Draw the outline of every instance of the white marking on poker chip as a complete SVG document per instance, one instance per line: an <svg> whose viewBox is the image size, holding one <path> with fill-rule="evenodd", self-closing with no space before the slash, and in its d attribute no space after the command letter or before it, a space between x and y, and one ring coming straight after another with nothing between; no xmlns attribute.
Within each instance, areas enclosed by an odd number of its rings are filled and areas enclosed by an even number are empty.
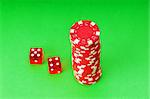
<svg viewBox="0 0 150 99"><path fill-rule="evenodd" d="M80 46L81 49L87 49L83 46Z"/></svg>
<svg viewBox="0 0 150 99"><path fill-rule="evenodd" d="M34 48L32 48L31 51L34 51Z"/></svg>
<svg viewBox="0 0 150 99"><path fill-rule="evenodd" d="M74 52L78 54L80 54L80 52L75 50Z"/></svg>
<svg viewBox="0 0 150 99"><path fill-rule="evenodd" d="M99 42L99 40L94 43L96 44L100 43Z"/></svg>
<svg viewBox="0 0 150 99"><path fill-rule="evenodd" d="M51 62L52 60L50 57L49 61Z"/></svg>
<svg viewBox="0 0 150 99"><path fill-rule="evenodd" d="M79 56L83 57L82 53L81 55L80 53Z"/></svg>
<svg viewBox="0 0 150 99"><path fill-rule="evenodd" d="M84 59L89 60L91 61L88 61L93 63L96 58L95 57L93 58L88 58L90 57Z"/></svg>
<svg viewBox="0 0 150 99"><path fill-rule="evenodd" d="M89 53L92 54L96 51L94 50Z"/></svg>
<svg viewBox="0 0 150 99"><path fill-rule="evenodd" d="M93 22L89 23L93 26L96 24Z"/></svg>
<svg viewBox="0 0 150 99"><path fill-rule="evenodd" d="M32 52L31 56L33 57L34 55Z"/></svg>
<svg viewBox="0 0 150 99"><path fill-rule="evenodd" d="M94 48L94 47L90 49L92 50L96 49Z"/></svg>
<svg viewBox="0 0 150 99"><path fill-rule="evenodd" d="M85 58L86 60L90 60L90 58Z"/></svg>
<svg viewBox="0 0 150 99"><path fill-rule="evenodd" d="M37 51L34 51L34 54L37 54Z"/></svg>
<svg viewBox="0 0 150 99"><path fill-rule="evenodd" d="M83 57L83 55L78 53L79 54L74 53L74 56L77 57L79 56Z"/></svg>
<svg viewBox="0 0 150 99"><path fill-rule="evenodd" d="M94 61L96 58L95 57L90 60Z"/></svg>
<svg viewBox="0 0 150 99"><path fill-rule="evenodd" d="M99 60L97 60L94 65L97 65Z"/></svg>
<svg viewBox="0 0 150 99"><path fill-rule="evenodd" d="M74 29L79 29L79 26L78 26Z"/></svg>
<svg viewBox="0 0 150 99"><path fill-rule="evenodd" d="M89 63L91 64L87 64L87 66L91 66L93 64Z"/></svg>
<svg viewBox="0 0 150 99"><path fill-rule="evenodd" d="M81 52L78 51L74 51L79 54Z"/></svg>
<svg viewBox="0 0 150 99"><path fill-rule="evenodd" d="M40 47L39 49L38 47L37 51L41 51Z"/></svg>
<svg viewBox="0 0 150 99"><path fill-rule="evenodd" d="M100 50L97 52L100 53Z"/></svg>
<svg viewBox="0 0 150 99"><path fill-rule="evenodd" d="M94 44L93 43L93 41L91 40L89 40L87 41L88 45Z"/></svg>
<svg viewBox="0 0 150 99"><path fill-rule="evenodd" d="M74 73L75 76L81 77L83 76L77 73Z"/></svg>
<svg viewBox="0 0 150 99"><path fill-rule="evenodd" d="M55 60L58 60L58 57L55 57Z"/></svg>
<svg viewBox="0 0 150 99"><path fill-rule="evenodd" d="M92 66L91 68L93 69L92 74L94 74L96 72L97 68L96 66Z"/></svg>
<svg viewBox="0 0 150 99"><path fill-rule="evenodd" d="M97 52L94 52L93 55L96 55Z"/></svg>
<svg viewBox="0 0 150 99"><path fill-rule="evenodd" d="M75 39L73 42L74 44L78 44L80 40L79 39Z"/></svg>
<svg viewBox="0 0 150 99"><path fill-rule="evenodd" d="M94 60L89 61L90 64L93 64L94 62Z"/></svg>
<svg viewBox="0 0 150 99"><path fill-rule="evenodd" d="M83 46L80 46L81 49L85 50L89 50L90 49Z"/></svg>
<svg viewBox="0 0 150 99"><path fill-rule="evenodd" d="M74 56L77 57L77 55L78 54L74 53Z"/></svg>
<svg viewBox="0 0 150 99"><path fill-rule="evenodd" d="M35 60L33 61L37 63L38 61L39 60Z"/></svg>
<svg viewBox="0 0 150 99"><path fill-rule="evenodd" d="M81 51L81 53L85 53L85 51Z"/></svg>
<svg viewBox="0 0 150 99"><path fill-rule="evenodd" d="M92 75L90 74L87 75L88 77Z"/></svg>
<svg viewBox="0 0 150 99"><path fill-rule="evenodd" d="M54 71L53 67L52 69L51 67L51 71Z"/></svg>
<svg viewBox="0 0 150 99"><path fill-rule="evenodd" d="M78 74L80 75L85 71L83 69L79 69Z"/></svg>
<svg viewBox="0 0 150 99"><path fill-rule="evenodd" d="M85 68L87 66L85 65L81 65L81 68Z"/></svg>
<svg viewBox="0 0 150 99"><path fill-rule="evenodd" d="M94 79L97 80L99 79L99 76L98 76Z"/></svg>
<svg viewBox="0 0 150 99"><path fill-rule="evenodd" d="M57 73L60 73L60 71L57 71Z"/></svg>
<svg viewBox="0 0 150 99"><path fill-rule="evenodd" d="M77 58L75 58L75 62L78 63L80 63L81 59Z"/></svg>
<svg viewBox="0 0 150 99"><path fill-rule="evenodd" d="M88 82L88 84L93 84L93 82Z"/></svg>
<svg viewBox="0 0 150 99"><path fill-rule="evenodd" d="M96 31L96 35L99 36L100 34L100 32L98 31Z"/></svg>
<svg viewBox="0 0 150 99"><path fill-rule="evenodd" d="M76 31L74 29L70 29L70 33L74 33Z"/></svg>
<svg viewBox="0 0 150 99"><path fill-rule="evenodd" d="M59 65L59 62L57 62L56 65Z"/></svg>
<svg viewBox="0 0 150 99"><path fill-rule="evenodd" d="M97 49L99 45L97 45L96 44L95 49Z"/></svg>
<svg viewBox="0 0 150 99"><path fill-rule="evenodd" d="M37 54L37 57L41 56L39 55L41 54Z"/></svg>
<svg viewBox="0 0 150 99"><path fill-rule="evenodd" d="M95 74L95 73L91 75L93 76L97 75Z"/></svg>
<svg viewBox="0 0 150 99"><path fill-rule="evenodd" d="M89 64L86 65L89 66L93 64L94 62L95 61L90 61Z"/></svg>
<svg viewBox="0 0 150 99"><path fill-rule="evenodd" d="M102 74L103 73L100 73L100 77Z"/></svg>
<svg viewBox="0 0 150 99"><path fill-rule="evenodd" d="M84 23L81 21L78 22L79 25Z"/></svg>
<svg viewBox="0 0 150 99"><path fill-rule="evenodd" d="M95 81L91 84L95 84L97 82Z"/></svg>
<svg viewBox="0 0 150 99"><path fill-rule="evenodd" d="M87 66L85 65L80 65L82 66L77 66L78 69L85 68Z"/></svg>
<svg viewBox="0 0 150 99"><path fill-rule="evenodd" d="M101 73L101 68L100 70L96 73Z"/></svg>
<svg viewBox="0 0 150 99"><path fill-rule="evenodd" d="M76 50L80 51L79 47L78 49L77 47Z"/></svg>
<svg viewBox="0 0 150 99"><path fill-rule="evenodd" d="M92 78L88 78L88 81L92 81L94 79Z"/></svg>
<svg viewBox="0 0 150 99"><path fill-rule="evenodd" d="M92 58L93 56L92 55L87 58Z"/></svg>
<svg viewBox="0 0 150 99"><path fill-rule="evenodd" d="M82 83L87 83L87 81L82 80Z"/></svg>
<svg viewBox="0 0 150 99"><path fill-rule="evenodd" d="M53 65L51 62L50 66L52 67Z"/></svg>
<svg viewBox="0 0 150 99"><path fill-rule="evenodd" d="M76 67L79 69L81 69L81 67L79 66Z"/></svg>
<svg viewBox="0 0 150 99"><path fill-rule="evenodd" d="M84 79L89 79L89 77L84 77Z"/></svg>
<svg viewBox="0 0 150 99"><path fill-rule="evenodd" d="M91 69L95 68L97 66L94 65L90 67L92 68Z"/></svg>
<svg viewBox="0 0 150 99"><path fill-rule="evenodd" d="M97 82L95 81L93 82L88 82L88 84L95 84Z"/></svg>

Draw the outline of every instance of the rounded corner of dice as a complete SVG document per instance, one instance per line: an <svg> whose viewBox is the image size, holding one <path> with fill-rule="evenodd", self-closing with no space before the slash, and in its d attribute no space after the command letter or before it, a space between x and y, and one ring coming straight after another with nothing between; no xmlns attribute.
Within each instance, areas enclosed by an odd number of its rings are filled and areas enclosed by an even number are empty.
<svg viewBox="0 0 150 99"><path fill-rule="evenodd" d="M43 49L41 48L30 48L30 55L29 53L30 64L42 64L43 62L44 55L43 54Z"/></svg>
<svg viewBox="0 0 150 99"><path fill-rule="evenodd" d="M102 72L100 65L100 40L99 35L100 37L100 31L97 25L93 22L89 20L83 20L79 21L74 24L73 25L70 30L70 37L72 48L72 66L74 73L74 75L76 79L79 83L89 85L94 84L100 79Z"/></svg>

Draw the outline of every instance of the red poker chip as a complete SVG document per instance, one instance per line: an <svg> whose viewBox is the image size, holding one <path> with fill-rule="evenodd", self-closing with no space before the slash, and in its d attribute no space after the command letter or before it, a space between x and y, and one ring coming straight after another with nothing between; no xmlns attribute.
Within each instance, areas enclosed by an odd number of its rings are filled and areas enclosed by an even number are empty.
<svg viewBox="0 0 150 99"><path fill-rule="evenodd" d="M72 61L73 64L78 65L82 65L93 66L95 64L99 64L100 62L100 58L96 58L91 60L82 59L76 58L75 57Z"/></svg>
<svg viewBox="0 0 150 99"><path fill-rule="evenodd" d="M98 74L99 76L102 72L100 68L97 68L95 73L94 74L82 75L81 75L76 72L75 75L75 76L79 76L80 78L85 79L95 77L97 77Z"/></svg>
<svg viewBox="0 0 150 99"><path fill-rule="evenodd" d="M81 58L79 59L85 58L83 59L87 58L91 58L90 59L99 57L100 55L100 51L98 52L99 51L95 52L93 53L95 54L91 55L87 53L83 54L80 54L73 52L72 53L73 58Z"/></svg>
<svg viewBox="0 0 150 99"><path fill-rule="evenodd" d="M80 54L90 56L88 55L93 55L99 52L100 54L100 45L97 45L94 49L90 50L79 50L75 48L72 48L72 53Z"/></svg>
<svg viewBox="0 0 150 99"><path fill-rule="evenodd" d="M72 54L73 53L77 55L83 57L81 56L87 57L93 55L99 54L100 53L100 49L97 49L92 51L87 51L81 52L83 51L79 52L81 51L72 50Z"/></svg>
<svg viewBox="0 0 150 99"><path fill-rule="evenodd" d="M97 45L100 45L100 41L97 41L96 44L91 44L93 45L86 47L88 46L84 46L74 45L72 43L72 47L77 49L80 50L90 50L94 49Z"/></svg>
<svg viewBox="0 0 150 99"><path fill-rule="evenodd" d="M73 57L82 58L90 58L99 57L100 55L100 50L96 51L95 51L88 53L89 52L85 53L78 53L74 51L72 51L72 55Z"/></svg>
<svg viewBox="0 0 150 99"><path fill-rule="evenodd" d="M92 71L89 74L86 75L84 75L84 72L88 72L84 69L83 73L82 74L79 74L79 70L74 70L74 74L80 77L93 77L96 76L96 75L101 73L101 68L97 67L95 72L92 74ZM92 69L91 70L92 70Z"/></svg>
<svg viewBox="0 0 150 99"><path fill-rule="evenodd" d="M95 48L91 50L77 50L79 49L72 48L72 52L74 52L78 54L94 54L92 53L100 50L100 46L98 46L100 45L96 46L96 50Z"/></svg>
<svg viewBox="0 0 150 99"><path fill-rule="evenodd" d="M76 75L75 76L75 77L80 83L89 85L93 84L99 80L102 74L100 69L97 71L100 71L94 74L96 75L92 76L81 76L83 77Z"/></svg>
<svg viewBox="0 0 150 99"><path fill-rule="evenodd" d="M75 72L75 74L77 74L83 76L88 76L86 75L90 76L94 76L92 75L95 74L97 72L98 72L100 64L99 64L92 66L80 65L75 65L74 63L73 68ZM84 68L82 67L84 66Z"/></svg>
<svg viewBox="0 0 150 99"><path fill-rule="evenodd" d="M89 20L84 20L82 21L77 22L71 27L70 32L70 38L73 45L85 46L89 46L93 44L95 44L93 43L99 40L100 31L97 25L93 22Z"/></svg>
<svg viewBox="0 0 150 99"><path fill-rule="evenodd" d="M75 76L75 77L79 83L89 85L96 83L100 78L99 74L96 78L97 79L94 78L84 79L77 76Z"/></svg>
<svg viewBox="0 0 150 99"><path fill-rule="evenodd" d="M76 69L77 74L82 75L83 76L87 76L85 75L91 74L93 69L91 67L87 66L84 68L80 68L82 69L76 68L79 66L73 66L75 67L74 71ZM83 72L81 73L80 70L81 71ZM82 74L79 74L79 71L80 73Z"/></svg>
<svg viewBox="0 0 150 99"><path fill-rule="evenodd" d="M100 60L100 57L87 58L80 58L72 56L73 62L74 62L78 64L83 64L81 63L86 64L88 64L92 62L97 62L95 61Z"/></svg>
<svg viewBox="0 0 150 99"><path fill-rule="evenodd" d="M94 49L100 48L100 43L98 43L91 46L92 47L79 46L72 46L72 49L79 51L92 51Z"/></svg>

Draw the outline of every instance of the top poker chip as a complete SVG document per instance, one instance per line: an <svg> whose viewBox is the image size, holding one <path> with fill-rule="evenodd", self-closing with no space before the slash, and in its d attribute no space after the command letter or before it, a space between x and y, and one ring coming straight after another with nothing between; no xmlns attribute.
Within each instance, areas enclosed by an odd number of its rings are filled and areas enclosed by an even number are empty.
<svg viewBox="0 0 150 99"><path fill-rule="evenodd" d="M93 22L89 20L84 20L77 22L74 24L73 25L70 30L70 35L71 43L74 45L82 46L86 46L87 47L91 45L97 41L99 40L100 31L97 25Z"/></svg>

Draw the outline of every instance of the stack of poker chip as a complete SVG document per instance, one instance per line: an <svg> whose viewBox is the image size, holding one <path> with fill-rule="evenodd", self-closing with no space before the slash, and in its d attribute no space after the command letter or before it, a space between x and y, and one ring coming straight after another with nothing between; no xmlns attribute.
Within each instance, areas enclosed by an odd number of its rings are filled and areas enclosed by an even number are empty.
<svg viewBox="0 0 150 99"><path fill-rule="evenodd" d="M84 84L90 85L96 83L100 78L102 74L101 68L100 65L100 31L97 25L93 22L89 20L84 20L74 23L70 30L70 39L72 47L72 65L74 73L74 75L76 79L79 83Z"/></svg>

